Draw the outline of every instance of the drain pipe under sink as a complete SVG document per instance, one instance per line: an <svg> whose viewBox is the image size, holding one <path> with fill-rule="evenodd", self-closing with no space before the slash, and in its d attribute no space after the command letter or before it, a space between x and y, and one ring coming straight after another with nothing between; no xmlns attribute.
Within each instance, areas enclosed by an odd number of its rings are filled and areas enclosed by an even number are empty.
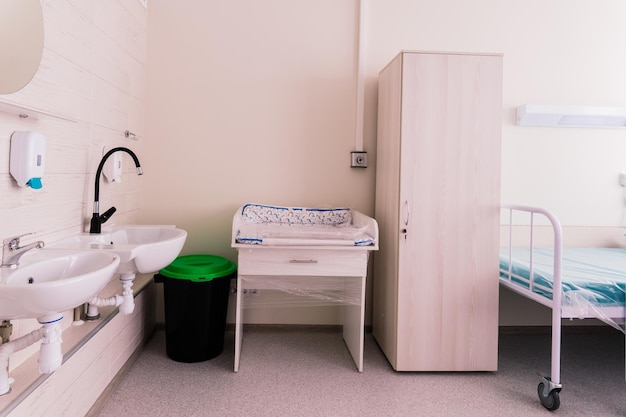
<svg viewBox="0 0 626 417"><path fill-rule="evenodd" d="M13 353L26 348L41 340L38 363L39 363L39 372L48 374L53 372L61 366L63 358L61 350L62 334L60 323L63 317L62 315L55 315L51 317L39 319L39 322L44 326L12 341L0 344L0 396L7 394L11 391L10 385L13 381L8 374L9 356Z"/></svg>
<svg viewBox="0 0 626 417"><path fill-rule="evenodd" d="M119 311L121 314L128 315L134 311L134 297L132 287L133 281L137 275L133 272L120 273L120 279L123 290L121 295L117 294L111 297L106 298L94 297L88 301L88 306L85 319L90 321L97 320L100 316L98 307L111 306L119 307Z"/></svg>

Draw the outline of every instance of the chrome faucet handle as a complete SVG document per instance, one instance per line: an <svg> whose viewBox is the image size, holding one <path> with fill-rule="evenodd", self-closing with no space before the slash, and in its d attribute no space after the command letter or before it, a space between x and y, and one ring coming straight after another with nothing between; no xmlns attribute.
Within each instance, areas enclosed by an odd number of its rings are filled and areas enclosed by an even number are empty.
<svg viewBox="0 0 626 417"><path fill-rule="evenodd" d="M45 245L43 241L36 241L20 247L20 238L28 235L35 234L34 233L29 233L4 239L2 250L2 262L0 267L5 268L16 268L19 264L19 260L24 254L33 249L42 249Z"/></svg>
<svg viewBox="0 0 626 417"><path fill-rule="evenodd" d="M35 232L29 232L31 233L27 233L16 236L11 237L3 239L3 245L8 245L10 249L14 250L18 248L20 243L20 239L25 236L35 234Z"/></svg>

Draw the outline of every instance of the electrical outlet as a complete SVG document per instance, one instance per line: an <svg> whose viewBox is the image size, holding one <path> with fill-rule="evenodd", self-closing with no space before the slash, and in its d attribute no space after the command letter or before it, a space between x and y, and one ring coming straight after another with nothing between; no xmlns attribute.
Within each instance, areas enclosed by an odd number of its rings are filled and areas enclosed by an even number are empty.
<svg viewBox="0 0 626 417"><path fill-rule="evenodd" d="M367 153L362 151L358 152L351 152L351 167L362 168L366 168L367 166Z"/></svg>
<svg viewBox="0 0 626 417"><path fill-rule="evenodd" d="M620 173L619 178L619 182L622 187L626 187L626 174L624 173Z"/></svg>

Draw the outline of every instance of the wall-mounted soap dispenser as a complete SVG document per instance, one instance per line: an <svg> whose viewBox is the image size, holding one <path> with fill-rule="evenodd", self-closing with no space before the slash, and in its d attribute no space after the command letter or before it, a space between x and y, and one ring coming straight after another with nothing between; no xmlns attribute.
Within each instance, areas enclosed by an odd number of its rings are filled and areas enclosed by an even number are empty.
<svg viewBox="0 0 626 417"><path fill-rule="evenodd" d="M41 180L44 172L45 148L45 139L43 135L37 132L31 131L16 131L11 135L10 156L10 172L17 182L19 187L29 186L35 189L43 188Z"/></svg>
<svg viewBox="0 0 626 417"><path fill-rule="evenodd" d="M116 152L111 155L106 161L103 169L103 173L106 179L110 182L121 183L122 165L122 153ZM105 148L103 151L103 156L107 151Z"/></svg>

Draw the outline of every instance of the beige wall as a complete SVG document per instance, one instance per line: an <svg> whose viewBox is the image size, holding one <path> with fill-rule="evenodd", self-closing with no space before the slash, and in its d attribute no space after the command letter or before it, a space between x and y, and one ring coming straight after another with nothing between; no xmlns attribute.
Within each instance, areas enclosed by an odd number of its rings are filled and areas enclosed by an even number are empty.
<svg viewBox="0 0 626 417"><path fill-rule="evenodd" d="M212 253L236 259L236 252L230 249L231 221L236 209L247 202L313 206L351 206L371 214L374 170L350 169L349 158L354 146L355 124L356 6L354 1L321 0L308 2L286 0L240 1L150 1L149 10L148 98L147 113L147 174L143 215L148 222L173 222L189 231L185 252Z"/></svg>
<svg viewBox="0 0 626 417"><path fill-rule="evenodd" d="M375 161L377 73L401 49L495 52L504 54L503 164L502 201L542 205L556 212L565 226L620 226L624 209L623 191L618 184L618 174L626 170L626 141L622 130L521 128L514 125L514 107L527 103L576 105L624 105L626 62L621 46L626 36L626 4L620 0L602 0L593 4L580 0L510 2L497 0L458 1L394 0L366 0L365 37L366 100L364 141L371 160L367 170L349 169L348 156L355 144L356 79L358 0L295 1L291 0L182 1L151 0L149 10L148 94L146 163L151 176L145 183L143 213L146 222L172 222L190 232L184 252L216 253L235 260L237 254L230 248L231 218L235 209L247 201L291 205L348 205L373 215Z"/></svg>
<svg viewBox="0 0 626 417"><path fill-rule="evenodd" d="M368 41L368 133L373 135L375 123L375 74L400 49L410 49L499 52L504 54L502 202L540 205L555 211L564 225L589 226L617 226L621 224L624 210L623 190L618 183L618 174L626 170L626 143L623 130L534 128L522 128L514 125L515 106L527 103L574 105L626 106L626 83L623 76L626 70L626 57L621 51L626 28L622 23L626 17L626 4L618 0L603 0L592 3L583 0L529 1L518 2L493 0L457 1L365 0L370 4Z"/></svg>
<svg viewBox="0 0 626 417"><path fill-rule="evenodd" d="M356 48L357 2L329 0L312 1L272 0L267 1L151 1L149 6L148 51L147 147L145 200L142 212L145 222L173 223L189 232L183 253L212 253L236 260L236 252L230 248L232 218L237 208L249 202L301 206L349 206L373 215L374 169L350 169L350 153L355 147ZM246 310L248 322L336 323L339 317L337 311L324 309L294 313L291 309L270 309ZM263 292L255 300L262 305L267 294ZM364 147L373 152L373 136ZM229 303L234 308L234 296Z"/></svg>

